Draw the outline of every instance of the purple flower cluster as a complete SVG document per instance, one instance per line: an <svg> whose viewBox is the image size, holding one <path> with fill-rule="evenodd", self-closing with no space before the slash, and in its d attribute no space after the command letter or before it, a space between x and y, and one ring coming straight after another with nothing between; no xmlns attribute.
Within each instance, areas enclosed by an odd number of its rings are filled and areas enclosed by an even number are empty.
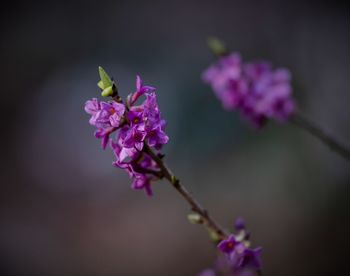
<svg viewBox="0 0 350 276"><path fill-rule="evenodd" d="M250 248L250 233L246 230L244 222L241 218L238 218L235 223L236 235L231 234L227 239L221 241L217 246L220 251L224 253L224 256L220 256L217 261L214 269L208 269L202 272L199 276L211 275L215 276L218 273L231 276L236 275L256 275L256 271L260 271L261 267L261 263L260 256L262 248L260 247L254 249Z"/></svg>
<svg viewBox="0 0 350 276"><path fill-rule="evenodd" d="M95 135L96 138L102 139L102 147L104 150L109 143L116 158L112 165L125 170L133 180L132 185L132 189L144 189L148 195L152 195L151 183L161 177L160 169L152 158L146 153L145 148L148 147L160 150L162 146L167 143L169 139L164 131L166 123L161 117L155 94L155 88L143 85L141 78L137 75L136 80L136 91L128 96L126 104L122 103L119 99L107 102L99 101L95 98L86 102L85 107L85 111L92 116L88 122L97 128ZM135 105L140 96L145 96L145 99L140 105ZM114 137L110 136L114 133Z"/></svg>
<svg viewBox="0 0 350 276"><path fill-rule="evenodd" d="M238 53L234 53L220 58L216 63L212 65L203 73L202 77L205 82L211 85L217 96L222 103L224 108L231 111L238 110L242 116L249 120L255 127L259 128L263 126L267 119L274 119L282 122L287 120L294 110L295 106L292 96L292 90L290 82L291 77L290 72L286 69L273 69L270 63L264 61L251 63L243 63Z"/></svg>

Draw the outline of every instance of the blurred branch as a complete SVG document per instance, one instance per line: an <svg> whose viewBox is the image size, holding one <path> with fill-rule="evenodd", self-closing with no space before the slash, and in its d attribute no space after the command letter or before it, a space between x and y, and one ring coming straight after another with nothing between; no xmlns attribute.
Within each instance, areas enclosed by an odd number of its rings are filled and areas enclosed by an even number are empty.
<svg viewBox="0 0 350 276"><path fill-rule="evenodd" d="M314 122L298 112L297 112L288 120L293 124L307 131L311 134L319 139L324 143L329 146L329 148L337 153L346 159L350 161L350 152L349 147L337 139L330 131L323 128Z"/></svg>
<svg viewBox="0 0 350 276"><path fill-rule="evenodd" d="M203 208L200 204L186 189L175 176L160 157L146 144L145 145L144 151L156 162L164 176L189 204L194 212L198 214L202 217L204 224L209 228L215 232L220 239L225 239L228 235L224 229L210 216L207 210Z"/></svg>
<svg viewBox="0 0 350 276"><path fill-rule="evenodd" d="M288 120L293 124L307 131L319 139L324 143L329 146L329 148L337 153L346 159L350 161L350 146L346 145L337 139L330 131L323 128L314 122L310 120L298 112L295 112L293 116ZM209 37L207 42L209 48L214 55L219 58L228 54L228 50L223 42L217 38L213 37Z"/></svg>

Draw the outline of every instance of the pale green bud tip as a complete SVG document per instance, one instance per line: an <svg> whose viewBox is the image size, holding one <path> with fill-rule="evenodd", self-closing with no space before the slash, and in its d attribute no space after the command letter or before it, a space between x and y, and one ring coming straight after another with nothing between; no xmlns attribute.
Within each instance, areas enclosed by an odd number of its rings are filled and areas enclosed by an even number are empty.
<svg viewBox="0 0 350 276"><path fill-rule="evenodd" d="M98 67L99 71L99 75L101 80L101 85L99 81L98 85L101 89L105 89L113 85L113 83L110 77L109 76L101 66Z"/></svg>
<svg viewBox="0 0 350 276"><path fill-rule="evenodd" d="M222 41L215 37L209 37L207 41L208 45L212 52L216 55L222 55L226 53L227 52L225 44Z"/></svg>
<svg viewBox="0 0 350 276"><path fill-rule="evenodd" d="M195 224L202 224L203 222L203 221L200 215L196 213L190 213L192 214L188 214L187 219L188 217L189 222Z"/></svg>
<svg viewBox="0 0 350 276"><path fill-rule="evenodd" d="M106 88L102 91L101 95L104 97L108 97L113 95L113 88L114 87L110 86Z"/></svg>
<svg viewBox="0 0 350 276"><path fill-rule="evenodd" d="M208 229L209 236L212 241L216 242L220 241L220 236L216 233L217 232L209 228Z"/></svg>
<svg viewBox="0 0 350 276"><path fill-rule="evenodd" d="M100 80L97 84L98 87L103 90L104 88L102 80L101 82Z"/></svg>

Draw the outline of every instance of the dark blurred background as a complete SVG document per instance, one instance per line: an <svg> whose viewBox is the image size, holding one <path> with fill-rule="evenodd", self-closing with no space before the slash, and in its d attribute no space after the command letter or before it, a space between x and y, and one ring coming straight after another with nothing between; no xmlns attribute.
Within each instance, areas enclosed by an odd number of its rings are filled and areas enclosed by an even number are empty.
<svg viewBox="0 0 350 276"><path fill-rule="evenodd" d="M1 134L0 275L99 275L194 275L212 264L216 254L204 228L187 223L188 206L165 181L155 185L155 197L149 200L144 193L130 190L130 181L125 173L111 166L112 154L101 150L82 107L86 100L99 94L96 84L98 79L97 66L102 65L116 80L123 97L134 90L135 74L140 73L146 83L157 87L162 114L168 122L167 132L172 139L165 148L166 160L183 182L224 226L231 228L237 215L245 218L251 231L254 245L262 245L265 275L347 275L350 240L350 169L350 165L308 134L290 125L271 123L261 131L254 131L235 114L225 112L209 87L201 83L200 74L214 59L206 46L206 37L214 35L224 40L230 48L241 52L245 59L268 58L277 66L285 66L291 69L295 85L294 93L300 109L311 118L328 127L346 141L350 141L349 74L350 66L349 7L339 1L168 1L72 1L9 1L0 5L1 37L0 60L2 130Z"/></svg>

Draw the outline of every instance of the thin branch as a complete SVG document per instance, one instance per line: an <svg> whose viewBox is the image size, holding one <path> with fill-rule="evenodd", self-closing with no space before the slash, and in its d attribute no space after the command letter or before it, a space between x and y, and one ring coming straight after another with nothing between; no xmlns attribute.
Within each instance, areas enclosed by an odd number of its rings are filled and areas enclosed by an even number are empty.
<svg viewBox="0 0 350 276"><path fill-rule="evenodd" d="M134 171L138 173L147 174L151 174L157 177L157 178L161 178L163 177L163 173L160 171L153 170L144 168L140 166L136 165L138 164L133 164Z"/></svg>
<svg viewBox="0 0 350 276"><path fill-rule="evenodd" d="M350 160L350 151L348 146L341 142L328 130L323 129L323 128L304 116L298 112L297 112L290 118L290 122L295 125L307 131L313 135L314 136L318 138L327 145L329 146L329 148L348 160L349 162Z"/></svg>
<svg viewBox="0 0 350 276"><path fill-rule="evenodd" d="M188 202L192 209L192 211L200 215L203 220L205 225L216 233L220 239L225 239L228 235L224 229L210 216L207 210L203 208L200 204L186 189L175 176L160 157L147 145L145 143L144 151L156 162L164 176L181 195Z"/></svg>

